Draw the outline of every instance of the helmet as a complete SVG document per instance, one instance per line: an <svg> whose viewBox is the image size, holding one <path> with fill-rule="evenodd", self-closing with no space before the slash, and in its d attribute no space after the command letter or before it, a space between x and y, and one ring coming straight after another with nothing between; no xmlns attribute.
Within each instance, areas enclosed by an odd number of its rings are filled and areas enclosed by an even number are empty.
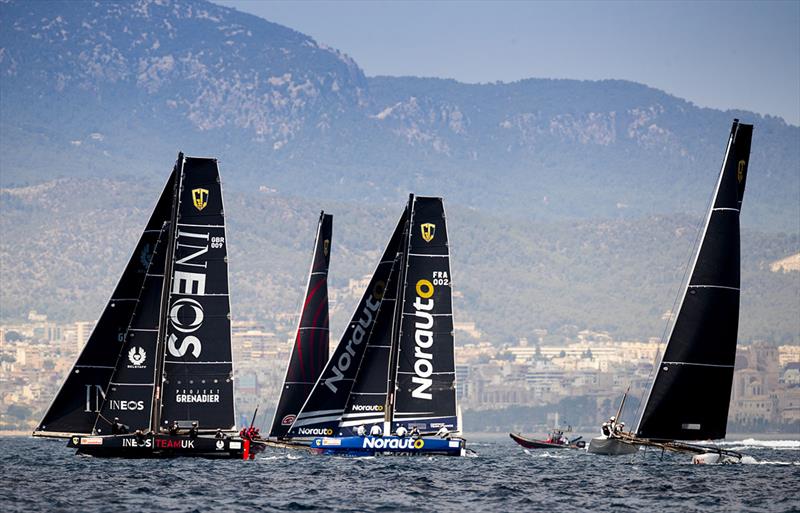
<svg viewBox="0 0 800 513"><path fill-rule="evenodd" d="M119 418L118 417L114 417L114 422L119 422Z"/></svg>
<svg viewBox="0 0 800 513"><path fill-rule="evenodd" d="M608 424L609 423L605 422L601 425L604 427L608 426Z"/></svg>
<svg viewBox="0 0 800 513"><path fill-rule="evenodd" d="M192 424L193 427L197 427L198 424L197 421L193 421Z"/></svg>
<svg viewBox="0 0 800 513"><path fill-rule="evenodd" d="M611 416L610 419L611 421L615 421L616 419L616 417L615 416Z"/></svg>

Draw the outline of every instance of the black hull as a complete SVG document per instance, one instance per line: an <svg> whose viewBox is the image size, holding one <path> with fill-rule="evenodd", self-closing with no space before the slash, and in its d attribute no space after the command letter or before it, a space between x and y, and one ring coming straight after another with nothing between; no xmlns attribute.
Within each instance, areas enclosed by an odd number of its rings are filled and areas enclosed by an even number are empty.
<svg viewBox="0 0 800 513"><path fill-rule="evenodd" d="M541 440L530 439L518 434L510 433L510 438L523 447L529 449L582 449L585 447L585 443L581 442L574 444L557 444L548 442Z"/></svg>
<svg viewBox="0 0 800 513"><path fill-rule="evenodd" d="M98 457L136 459L149 459L187 457L222 459L251 459L266 448L262 442L246 440L236 437L219 439L208 436L193 437L188 436L152 435L142 435L129 434L125 435L99 436L72 436L67 446L76 449L76 453Z"/></svg>

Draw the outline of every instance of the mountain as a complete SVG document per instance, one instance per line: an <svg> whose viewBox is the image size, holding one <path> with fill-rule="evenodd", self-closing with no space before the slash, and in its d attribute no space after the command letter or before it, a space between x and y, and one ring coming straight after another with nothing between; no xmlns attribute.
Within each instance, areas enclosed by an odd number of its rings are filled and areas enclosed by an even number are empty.
<svg viewBox="0 0 800 513"><path fill-rule="evenodd" d="M800 129L772 116L700 108L657 89L626 81L525 80L513 83L469 84L432 78L367 76L349 56L291 29L202 0L147 0L116 2L0 0L0 203L3 235L0 245L3 284L2 319L17 318L34 307L61 318L92 318L106 295L177 152L220 157L230 215L235 310L241 315L259 316L294 307L301 290L311 236L303 231L322 207L337 214L333 272L340 284L369 271L408 192L445 195L453 229L454 270L464 293L460 309L498 337L510 339L536 327L603 327L618 335L645 337L660 333L660 316L670 305L718 171L732 117L756 124L743 220L747 232L744 252L754 289L751 321L742 320L748 336L784 340L798 335L789 306L797 301L797 272L778 276L759 266L797 252L800 229ZM525 307L509 308L512 299Z"/></svg>

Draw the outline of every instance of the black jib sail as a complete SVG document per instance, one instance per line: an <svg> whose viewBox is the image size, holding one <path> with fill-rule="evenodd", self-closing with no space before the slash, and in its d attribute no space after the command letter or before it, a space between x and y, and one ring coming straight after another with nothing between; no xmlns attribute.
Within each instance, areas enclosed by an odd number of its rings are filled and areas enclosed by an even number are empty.
<svg viewBox="0 0 800 513"><path fill-rule="evenodd" d="M392 355L392 344L395 322L395 308L402 262L402 243L400 243L379 310L376 315L375 325L369 339L349 396L347 404L339 426L342 434L353 434L361 424L367 426L383 423L385 419L387 399L387 377ZM407 228L403 236L404 241Z"/></svg>
<svg viewBox="0 0 800 513"><path fill-rule="evenodd" d="M155 424L163 428L175 422L182 424L197 421L201 430L231 430L235 426L227 245L220 178L216 159L185 157L181 166L172 243L172 257L167 264L168 296L165 314L163 366L162 375L163 389L156 388L157 399L161 394L161 410L155 412Z"/></svg>
<svg viewBox="0 0 800 513"><path fill-rule="evenodd" d="M270 432L270 437L282 438L286 435L328 360L329 348L328 275L332 235L332 215L321 212L314 245L314 250L305 297L302 307L294 345L290 357L281 394L273 420Z"/></svg>
<svg viewBox="0 0 800 513"><path fill-rule="evenodd" d="M740 290L740 211L745 187L753 127L734 120L726 153L693 267L661 362L641 416L636 433L639 437L655 440L703 440L725 438L737 340Z"/></svg>
<svg viewBox="0 0 800 513"><path fill-rule="evenodd" d="M394 261L400 245L406 218L405 212L399 222L389 243L374 272L367 288L337 346L314 387L286 436L293 437L332 435L338 427L347 403L353 382L366 348L366 342L370 338Z"/></svg>
<svg viewBox="0 0 800 513"><path fill-rule="evenodd" d="M133 252L117 285L81 353L42 420L34 432L34 436L66 437L75 434L90 434L103 404L105 394L125 340L125 334L131 324L131 320L139 298L157 241L165 224L170 220L176 176L173 171Z"/></svg>
<svg viewBox="0 0 800 513"><path fill-rule="evenodd" d="M402 295L398 308L401 313L398 329L395 377L390 377L390 389L395 392L389 399L393 414L392 430L401 425L410 428L416 427L422 432L435 431L443 426L458 431L456 398L452 301L449 244L443 203L441 198L411 196L409 208L411 212L406 250L404 254L405 268L400 279Z"/></svg>
<svg viewBox="0 0 800 513"><path fill-rule="evenodd" d="M130 325L126 331L121 350L111 379L105 391L105 399L95 422L93 432L100 434L111 434L111 428L115 418L129 429L145 432L150 429L153 404L154 389L157 373L158 334L160 325L161 301L168 244L170 234L169 223L165 223L152 256Z"/></svg>

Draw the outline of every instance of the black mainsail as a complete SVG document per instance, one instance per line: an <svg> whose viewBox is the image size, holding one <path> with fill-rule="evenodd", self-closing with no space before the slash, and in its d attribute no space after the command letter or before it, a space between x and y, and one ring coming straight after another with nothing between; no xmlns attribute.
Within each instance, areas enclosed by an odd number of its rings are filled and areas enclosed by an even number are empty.
<svg viewBox="0 0 800 513"><path fill-rule="evenodd" d="M400 245L406 218L405 212L397 225L391 238L370 280L368 286L338 344L286 436L297 437L334 434L345 410L353 383L375 325L375 320L382 301L387 283Z"/></svg>
<svg viewBox="0 0 800 513"><path fill-rule="evenodd" d="M704 440L725 438L737 342L740 289L740 214L747 173L753 126L733 121L725 156L690 277L654 381L646 401L636 432L638 437L653 440Z"/></svg>
<svg viewBox="0 0 800 513"><path fill-rule="evenodd" d="M176 177L174 170L154 208L151 216L114 290L89 338L71 370L44 416L34 432L34 436L57 437L67 437L74 434L91 434L96 420L105 399L105 394L125 342L125 337L138 303L154 251L165 224L170 221Z"/></svg>
<svg viewBox="0 0 800 513"><path fill-rule="evenodd" d="M434 431L442 426L458 431L456 397L452 297L449 246L445 215L442 198L412 196L409 203L410 217L406 247L403 257L404 270L400 279L401 292L397 310L401 313L396 328L396 366L390 367L388 409L391 413L392 431L401 425L407 428L416 427L422 432Z"/></svg>
<svg viewBox="0 0 800 513"><path fill-rule="evenodd" d="M322 211L320 215L315 239L313 256L309 274L305 297L301 310L295 341L290 357L281 393L273 420L269 437L281 438L285 436L321 374L329 356L328 276L332 235L332 222L333 216Z"/></svg>
<svg viewBox="0 0 800 513"><path fill-rule="evenodd" d="M235 424L227 247L221 183L216 159L185 157L181 168L176 209L171 259L168 263L167 304L163 333L163 366L161 370L162 389L156 388L156 399L160 399L161 409L155 411L154 430L174 423L197 422L202 430L233 430Z"/></svg>

